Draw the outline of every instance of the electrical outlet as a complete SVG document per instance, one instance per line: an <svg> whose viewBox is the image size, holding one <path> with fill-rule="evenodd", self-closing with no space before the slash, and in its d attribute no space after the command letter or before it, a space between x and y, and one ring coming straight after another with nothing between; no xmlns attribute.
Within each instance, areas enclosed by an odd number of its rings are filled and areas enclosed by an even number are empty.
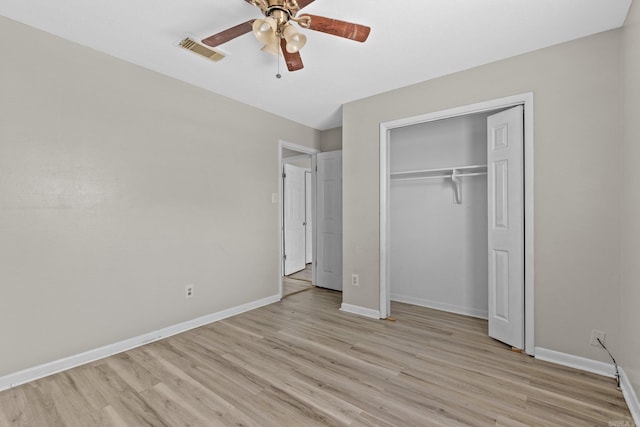
<svg viewBox="0 0 640 427"><path fill-rule="evenodd" d="M605 342L605 333L604 331L594 330L596 329L592 330L591 336L590 345L598 347L601 347L597 340L599 338L603 345Z"/></svg>
<svg viewBox="0 0 640 427"><path fill-rule="evenodd" d="M195 285L193 284L189 284L185 286L185 298L192 298L194 295L194 289Z"/></svg>
<svg viewBox="0 0 640 427"><path fill-rule="evenodd" d="M357 274L352 274L352 286L359 286L359 275Z"/></svg>

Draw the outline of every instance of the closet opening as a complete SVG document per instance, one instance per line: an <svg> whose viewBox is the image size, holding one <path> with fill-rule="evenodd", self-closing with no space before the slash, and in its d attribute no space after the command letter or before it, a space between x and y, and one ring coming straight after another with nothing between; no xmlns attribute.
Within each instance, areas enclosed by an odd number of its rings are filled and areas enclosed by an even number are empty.
<svg viewBox="0 0 640 427"><path fill-rule="evenodd" d="M533 328L533 95L529 93L381 124L381 259L380 316L385 318L391 315L391 300L488 319L490 336L534 355Z"/></svg>

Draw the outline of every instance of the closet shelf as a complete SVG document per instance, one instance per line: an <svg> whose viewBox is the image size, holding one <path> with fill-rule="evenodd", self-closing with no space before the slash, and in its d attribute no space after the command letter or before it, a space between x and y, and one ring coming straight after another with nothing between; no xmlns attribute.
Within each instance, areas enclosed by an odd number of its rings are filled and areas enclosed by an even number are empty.
<svg viewBox="0 0 640 427"><path fill-rule="evenodd" d="M487 174L487 165L469 165L467 166L454 167L431 169L413 170L409 171L391 172L390 175L390 179L395 181L400 180L429 179L443 178L454 179L454 177L477 176Z"/></svg>

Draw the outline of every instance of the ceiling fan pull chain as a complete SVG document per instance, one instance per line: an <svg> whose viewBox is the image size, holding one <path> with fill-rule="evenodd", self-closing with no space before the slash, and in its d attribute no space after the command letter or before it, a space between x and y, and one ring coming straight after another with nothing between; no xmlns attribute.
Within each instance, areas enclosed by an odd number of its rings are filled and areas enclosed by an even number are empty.
<svg viewBox="0 0 640 427"><path fill-rule="evenodd" d="M276 78L279 79L281 78L280 69L280 49L278 49L277 60L277 71Z"/></svg>

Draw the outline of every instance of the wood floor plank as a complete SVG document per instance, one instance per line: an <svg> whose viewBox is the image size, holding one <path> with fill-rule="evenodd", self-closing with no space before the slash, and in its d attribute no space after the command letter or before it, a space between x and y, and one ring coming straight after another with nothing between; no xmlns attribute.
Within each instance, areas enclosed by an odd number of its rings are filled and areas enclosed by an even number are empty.
<svg viewBox="0 0 640 427"><path fill-rule="evenodd" d="M283 277L283 299L291 295L301 292L307 291L313 287L311 280L302 280L295 278Z"/></svg>
<svg viewBox="0 0 640 427"><path fill-rule="evenodd" d="M128 353L122 353L106 359L105 363L118 374L119 377L137 392L149 389L162 381L142 366L134 361Z"/></svg>
<svg viewBox="0 0 640 427"><path fill-rule="evenodd" d="M27 426L155 426L234 426L257 427L307 426L398 427L421 426L606 426L613 422L633 426L627 405L612 379L558 366L510 351L509 347L487 337L487 321L394 302L391 307L396 322L369 319L339 311L342 294L314 287L276 303L0 393L0 427Z"/></svg>
<svg viewBox="0 0 640 427"><path fill-rule="evenodd" d="M200 412L204 413L210 418L222 417L228 411L233 408L233 406L209 388L196 379L190 376L187 372L161 357L153 348L137 349L131 352L131 356L135 361L149 370L154 372L163 379L163 383L179 394Z"/></svg>
<svg viewBox="0 0 640 427"><path fill-rule="evenodd" d="M216 427L225 425L217 418L207 418L205 414L197 410L190 400L185 398L163 383L158 383L152 387L141 392L141 396L144 400L167 425L176 427L179 426L207 426Z"/></svg>
<svg viewBox="0 0 640 427"><path fill-rule="evenodd" d="M30 383L15 389L4 392L9 394L10 403L8 407L3 406L0 412L4 412L11 426L56 426L66 426L56 407L51 396L43 392L41 382Z"/></svg>
<svg viewBox="0 0 640 427"><path fill-rule="evenodd" d="M103 413L105 417L113 427L128 427L127 421L121 417L113 407L109 405L103 408Z"/></svg>
<svg viewBox="0 0 640 427"><path fill-rule="evenodd" d="M62 424L66 426L81 427L87 426L106 427L112 425L104 416L102 412L92 407L84 395L80 393L71 376L65 374L56 378L50 377L44 379L38 383L42 388L42 392L50 396L62 420Z"/></svg>
<svg viewBox="0 0 640 427"><path fill-rule="evenodd" d="M306 264L304 269L289 275L290 276L285 276L285 279L294 279L302 281L311 282L312 280L312 263L307 263L309 264Z"/></svg>
<svg viewBox="0 0 640 427"><path fill-rule="evenodd" d="M107 396L109 404L121 419L129 425L156 426L160 427L169 426L162 419L155 410L148 405L140 395L128 384L105 362L94 364L94 369L87 372L92 379L96 388L100 389L103 395Z"/></svg>

